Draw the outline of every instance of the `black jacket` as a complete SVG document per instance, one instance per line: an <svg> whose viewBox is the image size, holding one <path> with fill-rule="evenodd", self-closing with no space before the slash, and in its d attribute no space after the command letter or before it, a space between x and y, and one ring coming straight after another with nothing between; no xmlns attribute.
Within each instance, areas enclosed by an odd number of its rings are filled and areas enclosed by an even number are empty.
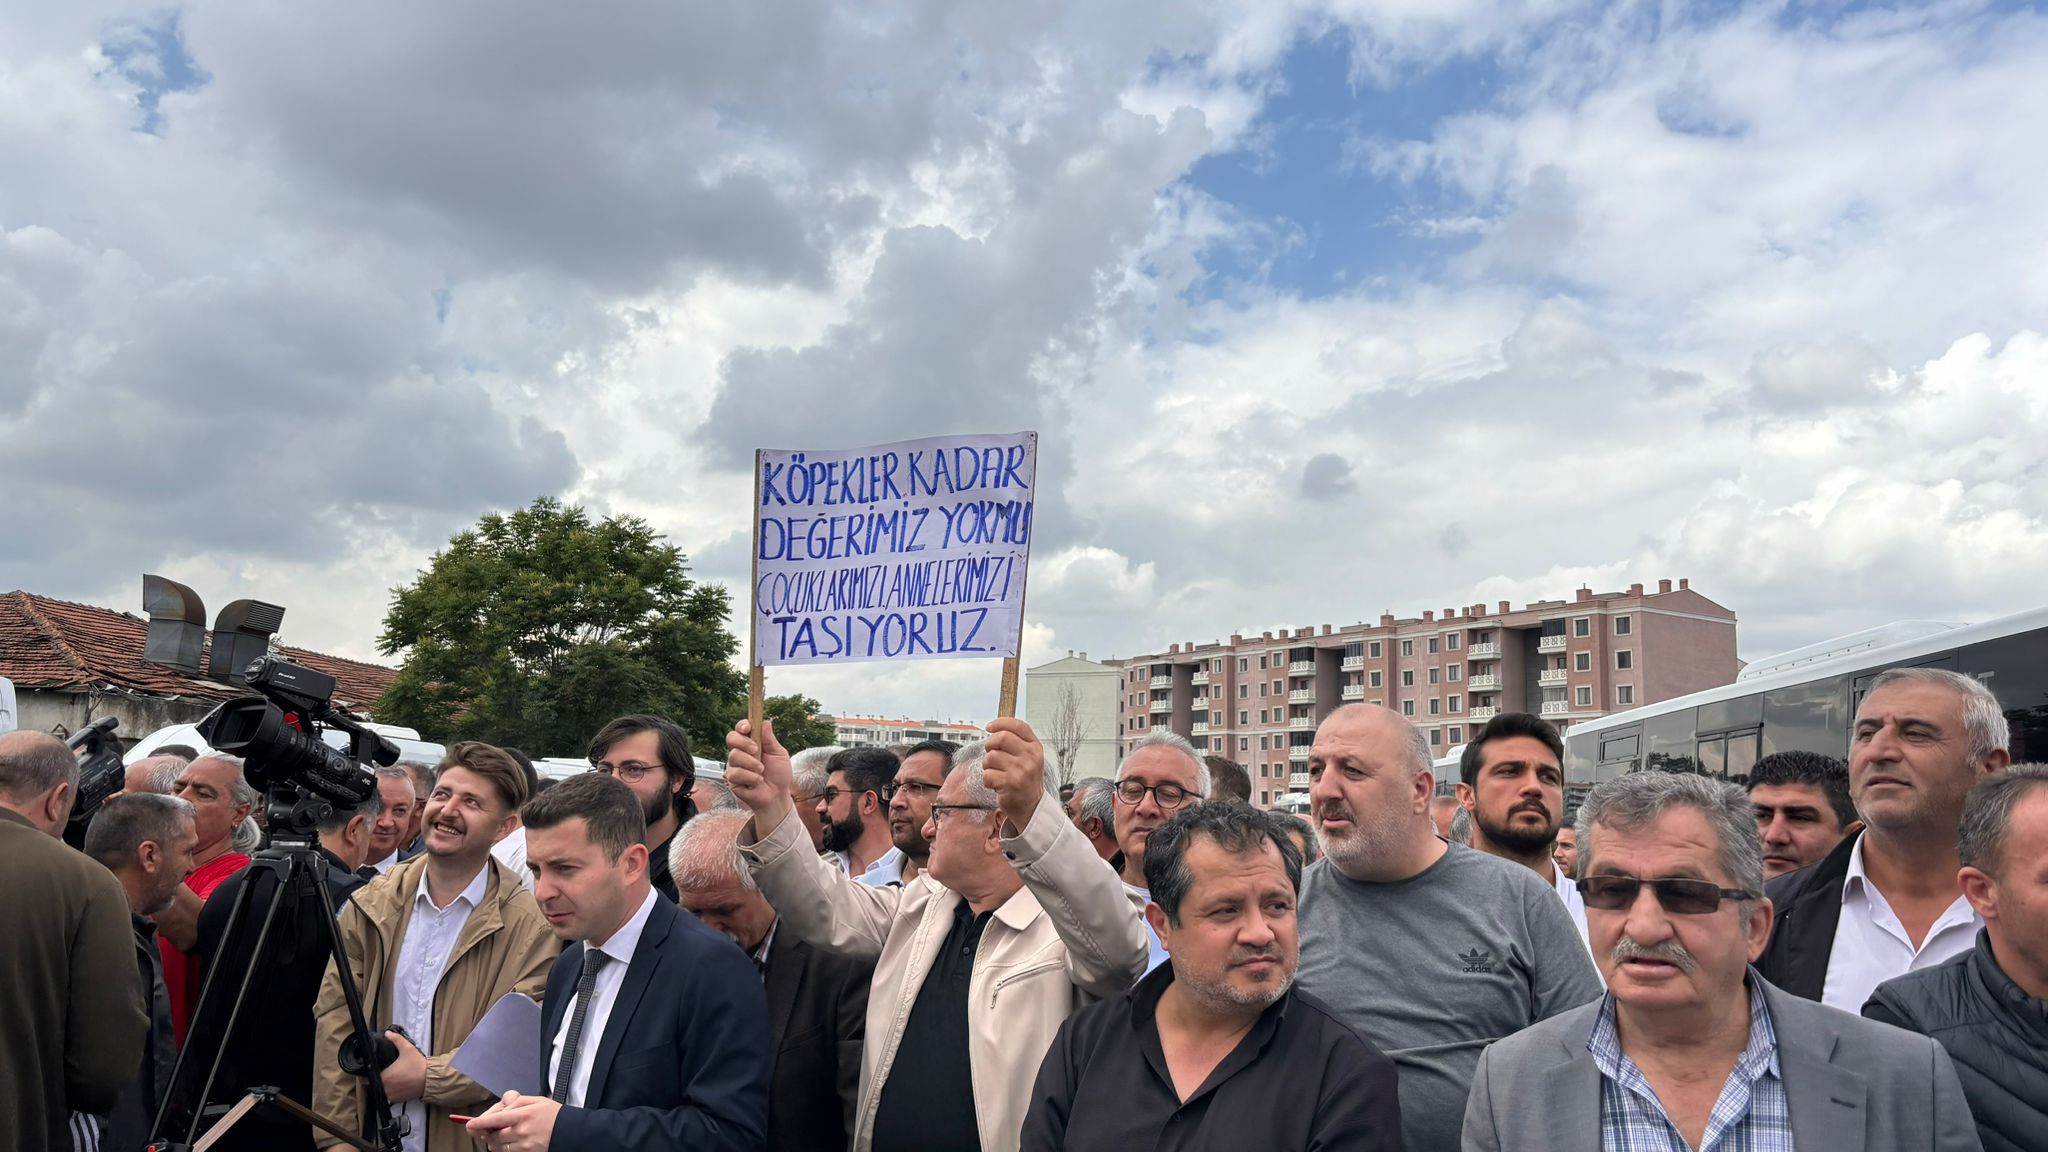
<svg viewBox="0 0 2048 1152"><path fill-rule="evenodd" d="M779 928L770 942L764 984L768 1014L775 1044L775 1063L771 1086L768 1148L773 1152L843 1152L850 1144L859 1090L868 996L874 963L815 949L786 928Z"/></svg>
<svg viewBox="0 0 2048 1152"><path fill-rule="evenodd" d="M1862 1010L1863 1016L1928 1036L1942 1045L1954 1063L1986 1152L2041 1152L2048 1149L2048 1001L2027 996L1997 964L1986 932L1980 932L1973 950L1937 967L1899 977L1881 984Z"/></svg>
<svg viewBox="0 0 2048 1152"><path fill-rule="evenodd" d="M255 973L236 1028L236 1036L210 1095L211 1104L233 1104L253 1085L272 1085L296 1103L310 1105L315 1030L314 1003L331 956L332 920L323 925L317 897L308 889L280 908L280 922ZM178 1114L187 1119L214 1053L220 1049L235 983L249 970L262 920L277 885L275 874L262 860L224 880L203 905L198 923L200 961L216 984L197 1014L178 1086ZM310 1151L314 1145L310 1126L277 1110L262 1107L239 1122L216 1147L226 1152ZM320 849L327 885L337 912L364 882L329 851ZM246 884L252 886L243 924L227 939L237 894ZM184 1127L174 1132L182 1140Z"/></svg>
<svg viewBox="0 0 2048 1152"><path fill-rule="evenodd" d="M1768 944L1755 966L1765 979L1783 991L1815 1002L1822 999L1841 908L1841 898L1853 850L1861 831L1847 837L1823 860L1766 883L1766 893L1774 905L1774 924Z"/></svg>
<svg viewBox="0 0 2048 1152"><path fill-rule="evenodd" d="M1343 1149L1347 1152L1399 1152L1404 1143L1394 1062L1352 1030L1316 997L1292 988L1266 1010L1238 1044L1183 1103L1171 1080L1155 1020L1157 1003L1174 978L1172 964L1161 964L1121 997L1085 1007L1064 1021L1039 1071L1021 1134L1021 1152L1123 1152L1134 1147L1162 1152L1308 1152L1313 1149Z"/></svg>
<svg viewBox="0 0 2048 1152"><path fill-rule="evenodd" d="M760 975L745 953L664 898L656 897L600 1036L583 1039L597 1044L583 1106L565 1106L558 1112L550 1143L551 1152L612 1152L645 1148L688 1148L702 1152L756 1152L764 1146L772 1066L771 1039ZM565 1013L575 998L586 945L578 941L565 950L551 968L544 997L539 1076L546 1084Z"/></svg>

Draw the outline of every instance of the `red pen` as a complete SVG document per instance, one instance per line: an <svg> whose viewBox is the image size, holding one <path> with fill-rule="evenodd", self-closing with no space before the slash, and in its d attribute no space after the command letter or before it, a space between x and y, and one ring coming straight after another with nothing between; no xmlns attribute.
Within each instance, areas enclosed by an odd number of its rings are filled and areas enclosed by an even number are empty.
<svg viewBox="0 0 2048 1152"><path fill-rule="evenodd" d="M474 1120L476 1117L462 1115L450 1114L448 1118L450 1121L462 1124L466 1124Z"/></svg>

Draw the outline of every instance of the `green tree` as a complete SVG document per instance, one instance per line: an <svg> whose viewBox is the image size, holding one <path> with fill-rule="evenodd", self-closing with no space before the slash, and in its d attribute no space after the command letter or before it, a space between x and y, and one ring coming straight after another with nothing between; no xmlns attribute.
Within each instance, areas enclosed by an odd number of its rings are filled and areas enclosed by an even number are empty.
<svg viewBox="0 0 2048 1152"><path fill-rule="evenodd" d="M696 752L722 757L724 725L745 706L745 678L729 664L738 644L726 628L730 605L725 590L691 581L684 556L637 517L615 516L593 523L583 509L543 497L511 515L490 514L451 539L414 583L395 590L378 646L386 655L404 654L402 667L376 708L378 720L415 727L432 740L480 739L521 748L530 755L578 756L605 721L630 711L662 714L685 726Z"/></svg>
<svg viewBox="0 0 2048 1152"><path fill-rule="evenodd" d="M819 702L806 695L765 696L763 703L764 716L771 724L778 741L792 753L833 743L836 732L833 717L821 714ZM745 702L742 698L740 711L735 715L735 720L744 715Z"/></svg>

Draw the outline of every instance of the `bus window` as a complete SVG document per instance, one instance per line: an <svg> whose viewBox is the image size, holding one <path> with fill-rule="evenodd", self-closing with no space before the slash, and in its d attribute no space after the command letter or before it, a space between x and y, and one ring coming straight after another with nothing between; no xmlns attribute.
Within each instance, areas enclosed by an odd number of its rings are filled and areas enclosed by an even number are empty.
<svg viewBox="0 0 2048 1152"><path fill-rule="evenodd" d="M1846 682L1842 676L1772 690L1764 695L1764 753L1793 750L1812 751L1839 758L1846 756L1849 717L1845 710Z"/></svg>
<svg viewBox="0 0 2048 1152"><path fill-rule="evenodd" d="M1679 772L1692 772L1698 769L1694 756L1695 746L1694 709L1680 709L1674 712L1647 718L1643 721L1645 752L1643 765L1646 769Z"/></svg>
<svg viewBox="0 0 2048 1152"><path fill-rule="evenodd" d="M1761 731L1732 734L1727 738L1726 776L1734 783L1745 784L1760 755Z"/></svg>
<svg viewBox="0 0 2048 1152"><path fill-rule="evenodd" d="M1634 760L1640 752L1638 735L1631 734L1626 736L1610 736L1603 740L1600 747L1599 759L1602 763L1620 760Z"/></svg>
<svg viewBox="0 0 2048 1152"><path fill-rule="evenodd" d="M1701 773L1716 776L1725 776L1727 740L1723 735L1699 740L1696 747L1696 759Z"/></svg>
<svg viewBox="0 0 2048 1152"><path fill-rule="evenodd" d="M1959 670L1975 676L1997 696L2009 725L2011 758L2015 764L2048 758L2048 657L2038 633L1996 639L1968 647L1959 654Z"/></svg>
<svg viewBox="0 0 2048 1152"><path fill-rule="evenodd" d="M1760 726L1763 721L1763 697L1760 692L1743 697L1700 705L1697 710L1698 716L1697 731L1717 732L1729 729Z"/></svg>

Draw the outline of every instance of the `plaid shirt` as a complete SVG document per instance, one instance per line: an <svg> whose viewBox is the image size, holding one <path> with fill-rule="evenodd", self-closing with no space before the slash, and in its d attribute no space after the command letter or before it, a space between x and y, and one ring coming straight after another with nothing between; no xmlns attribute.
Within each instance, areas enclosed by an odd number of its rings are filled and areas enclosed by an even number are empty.
<svg viewBox="0 0 2048 1152"><path fill-rule="evenodd" d="M1587 1046L1602 1074L1601 1152L1795 1152L1787 1101L1780 1073L1775 1036L1759 981L1752 970L1749 980L1751 1026L1749 1040L1711 1111L1700 1148L1691 1149L1669 1119L1650 1082L1621 1048L1611 992L1605 999Z"/></svg>

